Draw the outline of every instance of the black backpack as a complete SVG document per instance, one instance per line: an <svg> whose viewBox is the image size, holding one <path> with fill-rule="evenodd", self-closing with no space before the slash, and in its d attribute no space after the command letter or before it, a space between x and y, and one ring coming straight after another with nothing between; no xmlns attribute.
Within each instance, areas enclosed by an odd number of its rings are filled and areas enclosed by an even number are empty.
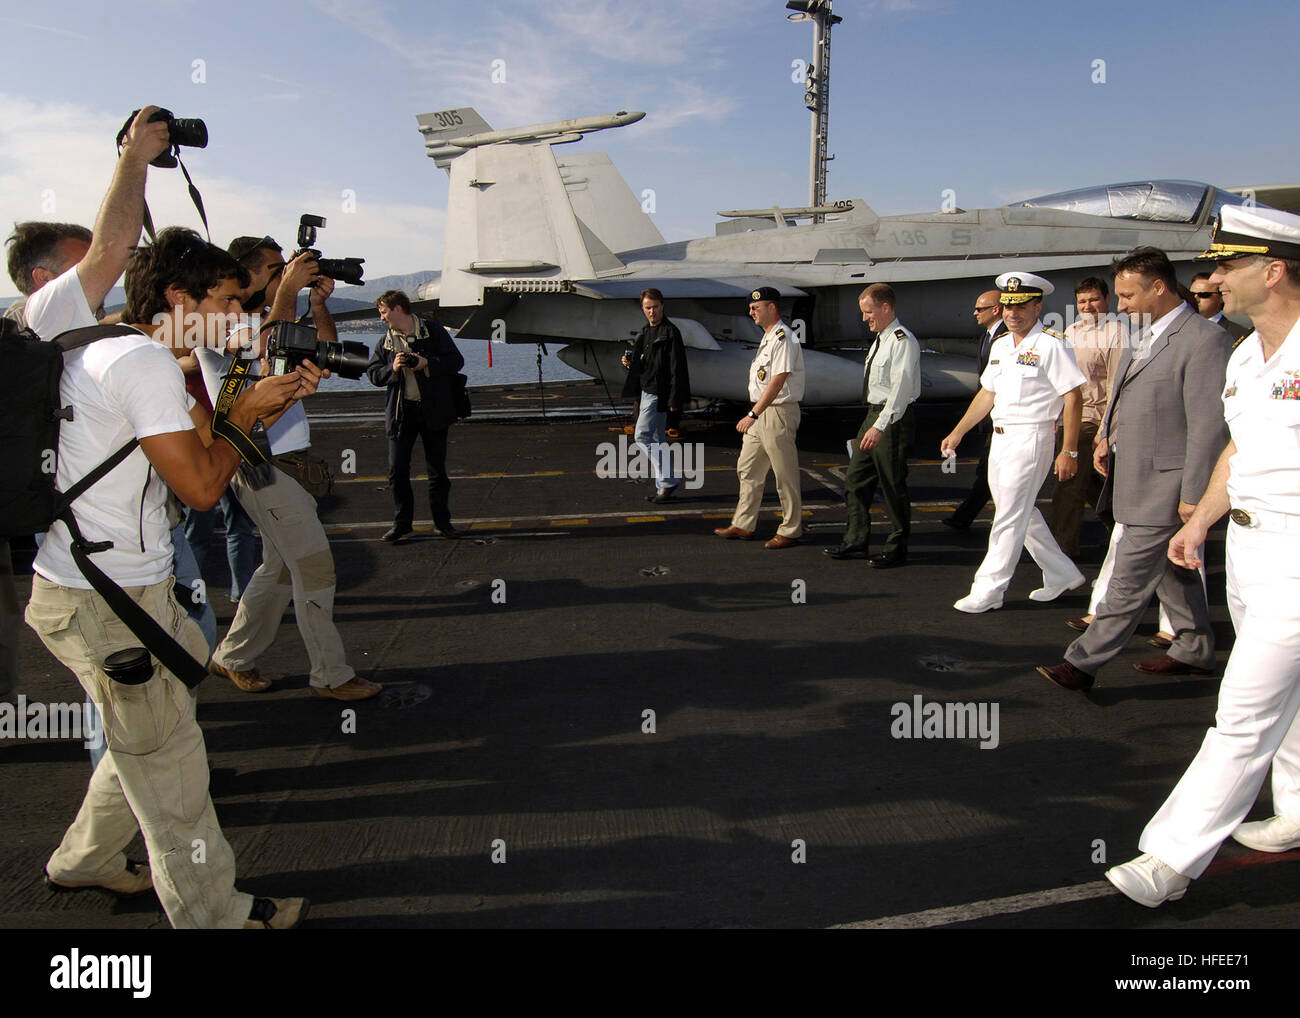
<svg viewBox="0 0 1300 1018"><path fill-rule="evenodd" d="M60 386L65 354L103 338L136 334L136 330L124 325L95 326L71 330L48 342L9 318L0 318L0 433L5 439L0 445L0 537L17 537L45 533L56 520L63 520L72 536L71 553L80 571L125 624L167 669L192 688L202 681L207 669L188 654L165 630L89 559L89 555L112 547L111 542L87 542L82 535L70 507L77 498L129 456L139 443L133 438L64 493L55 488L60 423L74 418L75 408L61 406Z"/></svg>

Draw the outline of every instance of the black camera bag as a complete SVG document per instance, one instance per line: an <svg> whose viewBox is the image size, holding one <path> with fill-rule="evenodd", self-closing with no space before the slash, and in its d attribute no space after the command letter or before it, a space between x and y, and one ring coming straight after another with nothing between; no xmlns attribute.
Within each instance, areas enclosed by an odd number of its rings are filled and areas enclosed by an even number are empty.
<svg viewBox="0 0 1300 1018"><path fill-rule="evenodd" d="M71 552L80 571L116 614L162 664L188 686L197 686L206 675L206 667L197 661L88 557L112 546L110 542L86 542L71 510L72 503L131 454L139 442L133 438L64 493L55 488L60 423L74 418L74 408L61 406L60 386L65 354L103 338L128 334L137 331L121 325L95 326L71 330L46 343L34 332L7 318L0 321L0 433L6 440L0 444L0 538L46 533L56 520L63 520L72 536Z"/></svg>

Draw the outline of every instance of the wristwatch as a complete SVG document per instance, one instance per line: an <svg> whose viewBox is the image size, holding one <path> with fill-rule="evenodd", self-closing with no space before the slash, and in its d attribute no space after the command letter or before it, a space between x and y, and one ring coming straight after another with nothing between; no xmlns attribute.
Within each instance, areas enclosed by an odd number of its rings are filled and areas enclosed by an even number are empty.
<svg viewBox="0 0 1300 1018"><path fill-rule="evenodd" d="M756 420L758 419L759 415L757 414L751 409L748 413L747 416Z"/></svg>
<svg viewBox="0 0 1300 1018"><path fill-rule="evenodd" d="M1073 459L1077 459L1079 455L1077 451L1066 450L1062 450L1064 453Z"/></svg>

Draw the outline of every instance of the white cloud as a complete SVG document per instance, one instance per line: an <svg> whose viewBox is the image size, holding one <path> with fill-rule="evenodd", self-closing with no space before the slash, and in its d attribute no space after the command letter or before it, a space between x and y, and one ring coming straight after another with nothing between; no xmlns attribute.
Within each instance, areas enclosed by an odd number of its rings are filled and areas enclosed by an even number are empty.
<svg viewBox="0 0 1300 1018"><path fill-rule="evenodd" d="M364 190L357 196L355 212L344 212L342 195L318 187L305 189L295 180L259 184L226 176L197 179L216 243L223 245L236 235L283 231L287 210L307 209L326 216L329 224L317 242L327 257L365 257L367 276L374 277L440 267L445 214L431 206L372 199ZM92 225L113 172L116 158L111 140L121 125L117 120L75 105L40 103L0 93L0 195L0 224L7 236L10 223L31 219L67 221ZM187 225L203 231L179 171L151 169L146 194L155 225ZM0 297L17 295L7 276L0 284ZM293 246L294 236L278 236L287 249Z"/></svg>

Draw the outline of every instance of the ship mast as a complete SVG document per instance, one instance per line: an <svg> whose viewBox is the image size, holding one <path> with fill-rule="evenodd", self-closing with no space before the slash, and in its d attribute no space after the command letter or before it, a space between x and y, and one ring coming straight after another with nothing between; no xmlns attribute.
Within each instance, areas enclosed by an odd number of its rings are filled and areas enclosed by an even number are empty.
<svg viewBox="0 0 1300 1018"><path fill-rule="evenodd" d="M794 12L786 17L793 22L812 21L814 25L813 61L807 71L804 101L812 116L810 154L810 190L809 205L815 209L825 205L827 164L830 158L827 153L829 121L831 27L844 20L831 12L833 0L790 0L785 7ZM814 223L824 222L824 215L818 212L813 218Z"/></svg>

